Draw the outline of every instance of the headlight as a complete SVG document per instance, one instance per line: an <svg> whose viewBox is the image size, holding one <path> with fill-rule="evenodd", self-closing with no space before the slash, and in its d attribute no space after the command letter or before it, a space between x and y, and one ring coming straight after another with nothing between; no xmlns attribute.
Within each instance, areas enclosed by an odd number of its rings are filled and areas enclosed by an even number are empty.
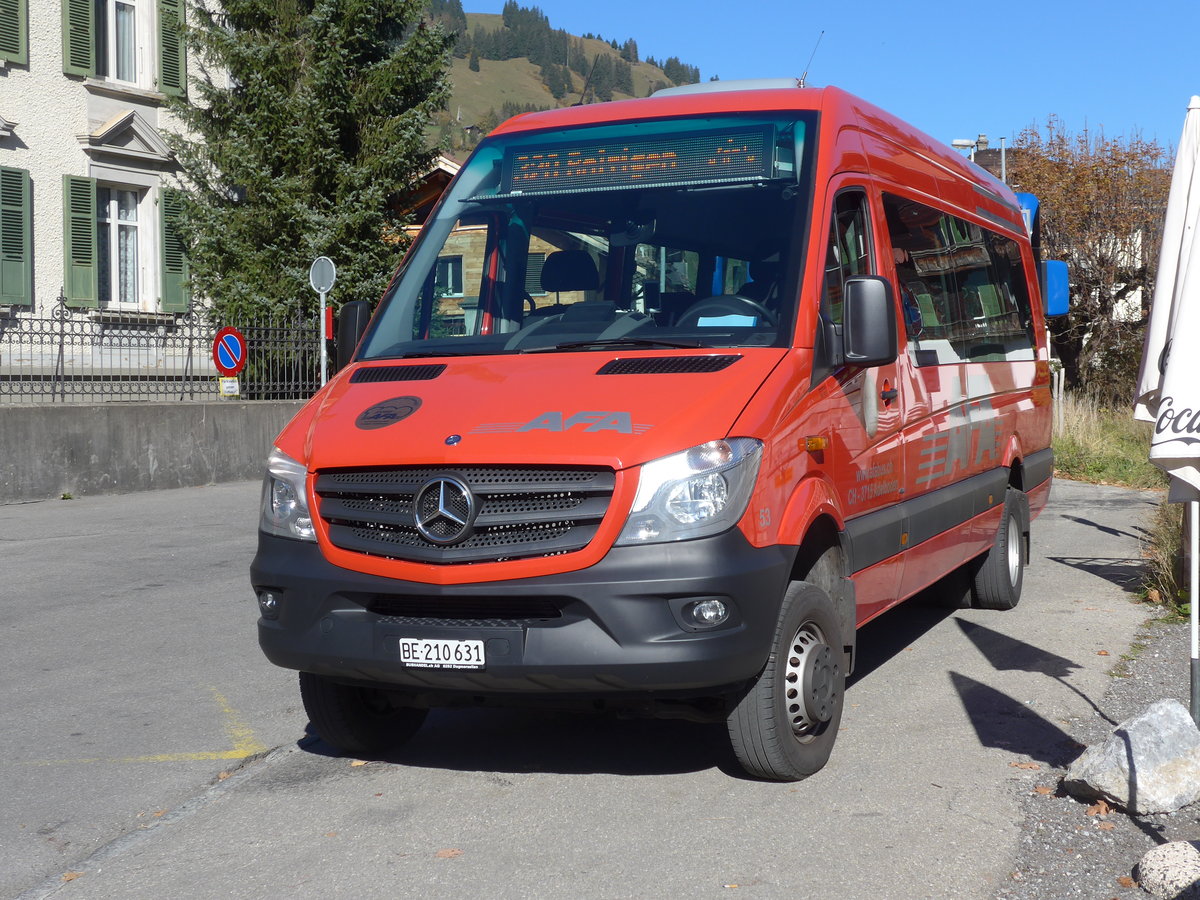
<svg viewBox="0 0 1200 900"><path fill-rule="evenodd" d="M305 467L275 448L268 458L266 474L263 485L260 529L268 533L300 540L315 541L316 537L307 501Z"/></svg>
<svg viewBox="0 0 1200 900"><path fill-rule="evenodd" d="M733 526L743 515L753 489L761 458L761 441L748 438L730 438L706 443L643 465L633 507L616 545L625 545L678 541L716 534Z"/></svg>

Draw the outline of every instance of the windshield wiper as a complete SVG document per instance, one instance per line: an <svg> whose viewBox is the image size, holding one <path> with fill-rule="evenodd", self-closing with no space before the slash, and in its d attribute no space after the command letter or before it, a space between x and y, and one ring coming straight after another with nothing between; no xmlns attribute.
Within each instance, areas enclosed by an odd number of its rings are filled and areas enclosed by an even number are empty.
<svg viewBox="0 0 1200 900"><path fill-rule="evenodd" d="M521 350L520 353L539 353L613 347L619 347L632 349L649 348L694 349L703 348L708 346L697 341L682 341L648 338L621 337L617 338L584 340L560 343L550 346L538 347Z"/></svg>

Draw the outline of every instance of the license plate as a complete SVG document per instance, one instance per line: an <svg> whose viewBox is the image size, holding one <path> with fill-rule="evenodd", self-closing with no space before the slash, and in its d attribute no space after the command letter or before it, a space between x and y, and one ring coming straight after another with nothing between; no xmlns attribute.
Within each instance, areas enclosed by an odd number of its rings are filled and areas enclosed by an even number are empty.
<svg viewBox="0 0 1200 900"><path fill-rule="evenodd" d="M399 642L400 661L403 665L411 667L467 669L481 669L485 667L484 644L483 640L456 640L401 638Z"/></svg>

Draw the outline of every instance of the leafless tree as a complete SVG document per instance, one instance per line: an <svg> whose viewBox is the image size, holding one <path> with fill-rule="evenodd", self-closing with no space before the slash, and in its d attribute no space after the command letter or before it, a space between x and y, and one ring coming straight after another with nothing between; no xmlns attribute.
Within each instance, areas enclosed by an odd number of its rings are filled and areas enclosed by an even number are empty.
<svg viewBox="0 0 1200 900"><path fill-rule="evenodd" d="M1042 205L1042 257L1066 260L1070 266L1071 314L1051 322L1052 342L1065 368L1068 386L1088 393L1105 403L1128 403L1135 383L1145 323L1152 296L1169 185L1171 151L1154 141L1146 141L1140 136L1108 138L1102 130L1072 134L1052 115L1044 126L1032 125L1017 136L1010 159L1010 183L1017 189L1038 195Z"/></svg>

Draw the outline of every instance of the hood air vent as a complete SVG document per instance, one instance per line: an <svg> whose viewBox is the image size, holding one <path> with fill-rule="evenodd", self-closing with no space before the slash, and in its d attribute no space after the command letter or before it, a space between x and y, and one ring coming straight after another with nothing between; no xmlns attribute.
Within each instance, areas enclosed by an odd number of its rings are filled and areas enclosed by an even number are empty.
<svg viewBox="0 0 1200 900"><path fill-rule="evenodd" d="M437 378L446 368L446 364L386 366L360 368L354 372L350 379L350 383L370 383L431 380Z"/></svg>
<svg viewBox="0 0 1200 900"><path fill-rule="evenodd" d="M607 363L597 371L597 375L647 374L709 373L723 370L741 359L740 355L727 355L687 356L614 359Z"/></svg>

